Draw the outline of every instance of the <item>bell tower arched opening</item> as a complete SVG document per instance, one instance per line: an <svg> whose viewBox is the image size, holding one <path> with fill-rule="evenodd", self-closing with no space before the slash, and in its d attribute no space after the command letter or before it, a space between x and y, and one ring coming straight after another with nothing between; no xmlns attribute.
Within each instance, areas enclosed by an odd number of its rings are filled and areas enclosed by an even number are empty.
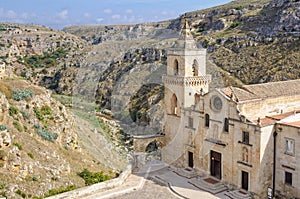
<svg viewBox="0 0 300 199"><path fill-rule="evenodd" d="M174 62L173 68L174 72L174 75L178 75L179 73L179 64L177 59L175 59Z"/></svg>
<svg viewBox="0 0 300 199"><path fill-rule="evenodd" d="M199 70L198 72L199 68L199 65L196 59L194 59L192 67L193 71L193 76L198 76L199 74Z"/></svg>
<svg viewBox="0 0 300 199"><path fill-rule="evenodd" d="M171 114L176 115L178 114L178 102L177 98L175 94L173 94L171 98Z"/></svg>

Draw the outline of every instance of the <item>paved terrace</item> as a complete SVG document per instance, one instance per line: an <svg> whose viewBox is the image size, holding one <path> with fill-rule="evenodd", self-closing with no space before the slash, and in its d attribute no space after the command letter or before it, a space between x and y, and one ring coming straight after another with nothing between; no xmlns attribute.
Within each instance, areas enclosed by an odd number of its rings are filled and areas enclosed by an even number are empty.
<svg viewBox="0 0 300 199"><path fill-rule="evenodd" d="M251 198L248 194L238 190L230 190L223 184L217 180L206 176L199 176L193 169L178 169L165 164L159 161L152 161L138 169L134 169L133 173L127 178L123 184L114 188L106 190L102 190L80 197L86 199L102 199L106 198L121 199L134 199L139 198L148 199L159 199L157 198L168 199L185 198L196 199L202 198L209 199L228 199Z"/></svg>

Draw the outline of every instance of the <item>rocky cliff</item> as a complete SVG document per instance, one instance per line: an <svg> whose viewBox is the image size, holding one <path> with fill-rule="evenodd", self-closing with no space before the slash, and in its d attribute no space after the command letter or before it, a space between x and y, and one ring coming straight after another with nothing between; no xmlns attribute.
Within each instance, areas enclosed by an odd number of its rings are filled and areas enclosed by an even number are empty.
<svg viewBox="0 0 300 199"><path fill-rule="evenodd" d="M73 115L62 104L51 97L51 91L45 89L16 78L4 78L0 83L0 99L1 103L0 112L0 195L4 195L8 198L24 198L41 197L57 190L71 189L84 186L86 182L77 174L85 169L92 171L104 171L108 173L112 169L117 169L111 161L108 166L103 162L91 156L89 151L86 149L78 135L81 129L81 125L77 123ZM123 164L119 162L120 166Z"/></svg>

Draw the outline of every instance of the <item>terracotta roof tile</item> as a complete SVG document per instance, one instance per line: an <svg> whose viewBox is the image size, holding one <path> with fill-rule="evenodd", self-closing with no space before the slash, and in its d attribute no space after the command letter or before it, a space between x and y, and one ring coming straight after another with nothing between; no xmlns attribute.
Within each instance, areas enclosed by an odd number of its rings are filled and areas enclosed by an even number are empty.
<svg viewBox="0 0 300 199"><path fill-rule="evenodd" d="M229 87L221 89L222 92L229 97L234 97L234 98L237 102L241 102L245 101L263 99L276 97L281 96L283 96L300 95L300 79L296 79L298 80L294 80L275 82L261 84L247 85L240 87L242 88L233 87Z"/></svg>

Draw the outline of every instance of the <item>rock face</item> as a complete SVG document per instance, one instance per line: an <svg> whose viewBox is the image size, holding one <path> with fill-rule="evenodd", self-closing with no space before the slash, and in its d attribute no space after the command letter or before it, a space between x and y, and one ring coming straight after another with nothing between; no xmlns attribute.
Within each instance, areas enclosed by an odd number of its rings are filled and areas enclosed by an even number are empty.
<svg viewBox="0 0 300 199"><path fill-rule="evenodd" d="M5 195L9 198L22 198L25 194L25 197L42 196L52 189L65 188L72 185L78 187L84 186L84 182L77 174L85 168L93 171L109 169L104 167L100 168L102 163L95 164L96 160L92 158L82 146L77 135L77 126L73 115L60 103L51 97L51 92L43 88L30 84L23 80L4 79L0 81L0 174L0 184L1 188L0 195ZM25 93L32 93L27 95Z"/></svg>
<svg viewBox="0 0 300 199"><path fill-rule="evenodd" d="M300 31L300 2L296 0L274 0L270 2L270 4L264 9L270 10L274 10L275 14L275 18L273 18L273 22L271 25L274 31L278 32L282 32L299 33Z"/></svg>
<svg viewBox="0 0 300 199"><path fill-rule="evenodd" d="M292 35L294 34L299 35L300 29L300 11L299 7L300 5L299 1L291 0L272 0L268 5L264 7L260 13L261 16L251 17L246 20L250 25L256 24L254 27L255 30L266 35L275 36L273 35L284 34Z"/></svg>

